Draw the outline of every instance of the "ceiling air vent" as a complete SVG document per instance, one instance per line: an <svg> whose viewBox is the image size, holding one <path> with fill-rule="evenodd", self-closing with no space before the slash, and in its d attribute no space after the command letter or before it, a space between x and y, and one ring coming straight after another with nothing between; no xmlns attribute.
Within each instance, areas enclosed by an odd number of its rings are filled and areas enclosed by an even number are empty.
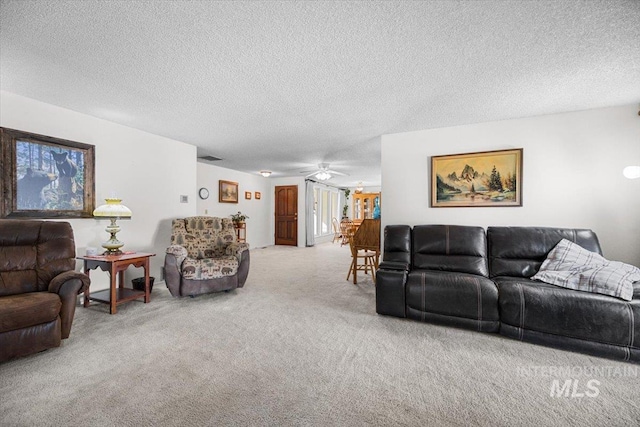
<svg viewBox="0 0 640 427"><path fill-rule="evenodd" d="M205 161L209 161L213 162L214 161L219 161L223 159L219 158L209 155L204 155L206 156L201 156L197 158Z"/></svg>

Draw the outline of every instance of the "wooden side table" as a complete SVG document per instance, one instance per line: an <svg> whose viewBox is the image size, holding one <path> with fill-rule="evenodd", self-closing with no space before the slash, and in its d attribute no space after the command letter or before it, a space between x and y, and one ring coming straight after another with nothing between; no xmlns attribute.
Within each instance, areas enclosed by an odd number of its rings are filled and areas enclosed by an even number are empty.
<svg viewBox="0 0 640 427"><path fill-rule="evenodd" d="M80 256L76 258L84 261L84 272L88 277L90 274L90 270L99 268L103 271L107 271L110 275L110 289L97 292L91 295L88 288L84 293L84 307L88 307L91 299L93 300L110 305L110 314L116 314L118 304L144 297L144 303L150 302L149 277L149 259L156 254L148 253L134 253L132 254L89 256ZM131 265L144 268L145 286L145 291L140 291L124 287L124 271ZM116 276L118 276L118 287L116 287Z"/></svg>
<svg viewBox="0 0 640 427"><path fill-rule="evenodd" d="M237 242L241 243L242 242L246 242L246 224L245 222L242 222L238 223L234 223L234 227L236 232Z"/></svg>

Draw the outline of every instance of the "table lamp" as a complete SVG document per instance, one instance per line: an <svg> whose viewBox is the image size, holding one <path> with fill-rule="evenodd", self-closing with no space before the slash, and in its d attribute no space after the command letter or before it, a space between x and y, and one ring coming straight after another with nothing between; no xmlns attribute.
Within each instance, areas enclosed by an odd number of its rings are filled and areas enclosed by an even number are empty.
<svg viewBox="0 0 640 427"><path fill-rule="evenodd" d="M106 198L106 203L100 206L93 211L93 216L98 219L110 219L110 223L105 229L110 235L110 239L101 246L106 249L103 255L117 255L122 253L119 249L125 244L117 240L116 233L121 229L116 223L116 219L130 219L132 214L131 210L125 206L121 204L122 199L116 198Z"/></svg>

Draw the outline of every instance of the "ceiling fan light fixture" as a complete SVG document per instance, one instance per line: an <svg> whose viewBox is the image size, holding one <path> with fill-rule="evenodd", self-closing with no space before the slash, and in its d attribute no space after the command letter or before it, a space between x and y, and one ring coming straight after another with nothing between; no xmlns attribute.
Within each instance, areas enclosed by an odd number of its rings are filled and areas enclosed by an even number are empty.
<svg viewBox="0 0 640 427"><path fill-rule="evenodd" d="M325 171L321 171L316 174L315 175L316 178L322 181L330 179L332 176L331 174Z"/></svg>
<svg viewBox="0 0 640 427"><path fill-rule="evenodd" d="M259 173L264 177L266 178L269 177L272 173L271 171L263 170L262 169Z"/></svg>

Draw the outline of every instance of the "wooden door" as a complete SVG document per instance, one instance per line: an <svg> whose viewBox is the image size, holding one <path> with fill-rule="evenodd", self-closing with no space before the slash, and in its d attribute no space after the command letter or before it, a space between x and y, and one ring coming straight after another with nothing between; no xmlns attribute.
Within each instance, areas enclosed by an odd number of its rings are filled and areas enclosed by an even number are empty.
<svg viewBox="0 0 640 427"><path fill-rule="evenodd" d="M298 188L296 185L291 186L275 186L275 245L289 245L298 246L297 236L298 222L297 224Z"/></svg>

